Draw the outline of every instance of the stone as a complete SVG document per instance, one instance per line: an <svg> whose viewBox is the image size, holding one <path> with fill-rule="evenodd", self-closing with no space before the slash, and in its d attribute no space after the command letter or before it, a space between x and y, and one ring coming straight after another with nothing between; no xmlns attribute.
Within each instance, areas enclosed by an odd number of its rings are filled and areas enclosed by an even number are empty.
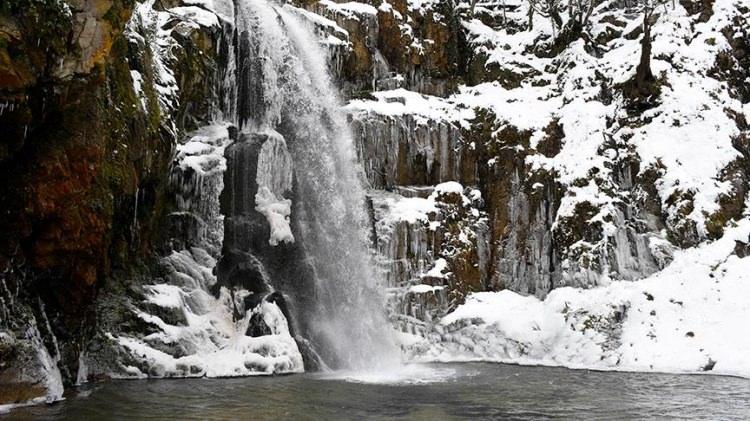
<svg viewBox="0 0 750 421"><path fill-rule="evenodd" d="M735 241L735 245L734 252L735 255L741 258L744 258L750 256L750 239L747 239L749 240L745 242L739 241Z"/></svg>

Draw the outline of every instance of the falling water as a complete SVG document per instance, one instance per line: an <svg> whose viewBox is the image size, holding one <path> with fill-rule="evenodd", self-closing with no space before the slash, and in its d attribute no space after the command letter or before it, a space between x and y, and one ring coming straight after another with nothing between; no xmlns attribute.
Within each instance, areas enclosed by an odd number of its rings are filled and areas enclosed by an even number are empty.
<svg viewBox="0 0 750 421"><path fill-rule="evenodd" d="M338 368L365 369L398 363L399 354L391 336L384 310L383 286L368 246L367 216L361 170L357 162L351 134L327 69L326 56L307 23L300 18L295 9L258 0L240 0L236 12L239 54L238 120L244 132L278 132L285 139L293 162L295 189L292 218L297 222L296 241L303 250L314 281L314 298L303 313L311 328L308 334L328 364Z"/></svg>

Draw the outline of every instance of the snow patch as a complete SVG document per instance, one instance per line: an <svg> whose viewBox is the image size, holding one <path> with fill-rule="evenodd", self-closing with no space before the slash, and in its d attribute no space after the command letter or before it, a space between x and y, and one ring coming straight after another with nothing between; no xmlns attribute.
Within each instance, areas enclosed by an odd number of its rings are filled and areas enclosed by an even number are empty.
<svg viewBox="0 0 750 421"><path fill-rule="evenodd" d="M447 276L446 270L448 266L447 261L443 258L439 258L435 260L434 265L431 269L423 274L422 277L441 278L446 278Z"/></svg>
<svg viewBox="0 0 750 421"><path fill-rule="evenodd" d="M294 238L291 230L290 223L291 205L292 203L290 199L279 199L265 186L261 186L256 194L255 199L256 205L255 209L266 217L271 229L269 244L275 246L281 242L294 243Z"/></svg>
<svg viewBox="0 0 750 421"><path fill-rule="evenodd" d="M364 15L377 16L377 9L369 4L358 2L344 2L340 3L327 0L320 0L319 3L328 9L334 11L348 19L359 20L359 15Z"/></svg>

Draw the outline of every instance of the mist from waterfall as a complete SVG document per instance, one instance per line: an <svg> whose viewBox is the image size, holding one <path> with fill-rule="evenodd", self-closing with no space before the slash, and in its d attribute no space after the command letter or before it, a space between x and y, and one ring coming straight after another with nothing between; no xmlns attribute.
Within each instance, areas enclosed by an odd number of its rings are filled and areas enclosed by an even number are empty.
<svg viewBox="0 0 750 421"><path fill-rule="evenodd" d="M326 55L308 22L301 19L296 9L259 0L238 0L236 6L238 77L238 122L243 132L270 133L276 138L283 137L293 161L294 181L294 199L292 218L296 223L295 241L301 247L314 284L314 294L303 314L309 327L307 333L327 365L335 368L357 370L369 370L399 364L400 355L385 315L383 276L374 264L371 250L368 246L368 219L362 173L358 163L351 134L327 68Z"/></svg>

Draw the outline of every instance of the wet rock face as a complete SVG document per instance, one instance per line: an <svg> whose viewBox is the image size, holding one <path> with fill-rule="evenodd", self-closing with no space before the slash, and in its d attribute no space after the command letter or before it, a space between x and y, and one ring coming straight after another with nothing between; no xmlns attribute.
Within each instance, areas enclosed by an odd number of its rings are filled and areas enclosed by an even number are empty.
<svg viewBox="0 0 750 421"><path fill-rule="evenodd" d="M186 106L191 97L210 98L205 80L216 68L215 47L219 34L213 30L194 25L171 38L180 61L174 84L184 95L182 104L172 110L160 107L153 50L129 47L128 38L156 36L143 27L124 33L135 3L127 0L87 0L67 2L30 2L13 0L0 6L0 130L7 134L0 139L0 175L5 181L0 188L0 228L4 233L0 242L0 263L3 281L20 291L7 318L22 320L48 318L50 328L41 331L53 359L57 358L66 384L75 381L82 338L94 323L90 307L103 280L115 273L123 276L150 259L150 254L162 245L165 211L171 205L166 198L168 170L177 132L209 117L200 102ZM0 331L19 331L11 325L2 325ZM23 273L23 277L10 279L9 271ZM48 347L56 337L60 348Z"/></svg>
<svg viewBox="0 0 750 421"><path fill-rule="evenodd" d="M0 360L3 364L0 368L0 401L4 404L22 403L35 400L44 400L48 393L47 385L44 381L44 376L52 375L45 370L44 363L40 361L36 353L35 345L32 338L17 338L8 336L0 338Z"/></svg>
<svg viewBox="0 0 750 421"><path fill-rule="evenodd" d="M451 2L446 1L422 5L413 5L403 1L386 2L379 4L364 2L351 5L327 2L296 2L302 7L333 21L349 35L333 34L348 43L347 48L335 53L333 68L339 79L343 92L349 96L362 96L375 89L403 87L412 90L433 95L444 96L452 92L466 74L465 70L469 59L463 32Z"/></svg>
<svg viewBox="0 0 750 421"><path fill-rule="evenodd" d="M383 71L383 63L379 63L374 43L378 38L379 29L377 16L374 8L367 13L361 13L355 14L329 7L329 4L315 1L303 6L307 9L331 20L337 24L343 31L333 31L331 35L342 38L344 42L348 42L343 49L339 48L334 50L335 62L334 70L344 83L344 89L354 94L371 89L373 84L373 80L387 75L377 73Z"/></svg>
<svg viewBox="0 0 750 421"><path fill-rule="evenodd" d="M127 0L88 0L37 2L12 0L3 5L0 32L3 42L0 65L0 79L4 88L18 93L41 81L58 81L68 80L75 75L88 75L95 66L104 64L113 46L114 39L121 33L134 4Z"/></svg>
<svg viewBox="0 0 750 421"><path fill-rule="evenodd" d="M120 32L124 23L116 13L105 21L103 16L111 10L129 13L121 4L89 2L71 10L63 2L56 5L33 3L28 13L16 15L13 8L3 18L14 37L5 45L6 53L12 53L18 60L7 63L4 71L16 74L32 74L35 78L26 78L20 83L3 84L0 101L8 103L0 117L3 127L11 126L12 135L4 138L4 153L0 168L7 181L2 188L4 227L9 234L0 248L0 264L4 265L17 254L24 254L35 269L42 271L61 271L62 277L71 277L84 288L91 287L97 279L97 266L107 270L106 256L109 225L117 207L107 195L109 176L122 189L131 186L141 170L134 161L139 158L137 150L115 163L106 162L119 152L115 145L128 135L110 133L116 128L115 117L104 113L111 107L126 103L128 98L118 88L130 83L129 76L121 65L113 64L108 71L89 75L94 65L103 65L112 48L113 25L118 24ZM81 45L85 40L77 39L71 44L64 44L64 37L49 31L69 28L74 33L78 28L85 38L97 38L103 42ZM133 116L135 136L144 136L144 116ZM50 40L45 62L39 61L37 42ZM67 63L76 63L75 69L84 77L68 82L72 73L62 73ZM127 179L124 175L109 172L128 170L135 173ZM49 19L42 25L32 25L31 19ZM79 24L81 20L91 22L86 30ZM147 138L144 145L158 150L158 145L150 146ZM124 52L120 40L119 53Z"/></svg>

